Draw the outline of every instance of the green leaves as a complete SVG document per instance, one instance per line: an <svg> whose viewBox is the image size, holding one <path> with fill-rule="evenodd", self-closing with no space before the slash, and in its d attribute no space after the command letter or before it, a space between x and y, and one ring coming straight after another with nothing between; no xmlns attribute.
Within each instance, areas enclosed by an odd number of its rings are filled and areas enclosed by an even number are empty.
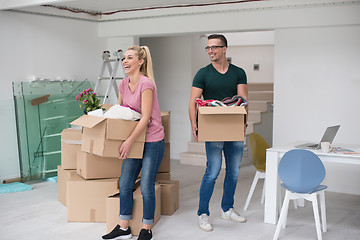
<svg viewBox="0 0 360 240"><path fill-rule="evenodd" d="M89 89L83 91L74 98L81 103L80 106L80 108L84 108L83 109L86 113L92 111L96 110L101 108L100 104L100 100L97 98L97 94L95 93L93 89L89 88Z"/></svg>

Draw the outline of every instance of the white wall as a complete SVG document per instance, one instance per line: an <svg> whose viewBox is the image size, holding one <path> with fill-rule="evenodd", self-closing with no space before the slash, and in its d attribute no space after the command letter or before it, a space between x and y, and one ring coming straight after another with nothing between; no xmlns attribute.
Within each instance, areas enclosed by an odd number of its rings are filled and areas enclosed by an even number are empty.
<svg viewBox="0 0 360 240"><path fill-rule="evenodd" d="M24 81L28 81L30 76L43 77L53 79L57 78L82 80L86 78L96 80L100 70L102 60L101 55L106 42L97 38L97 23L39 16L28 14L24 14L0 11L0 29L1 33L0 44L0 67L1 71L0 82L0 100L2 104L0 106L0 119L3 126L2 133L0 137L0 143L2 155L0 159L0 180L15 178L20 176L15 121L15 117L12 93L12 82Z"/></svg>
<svg viewBox="0 0 360 240"><path fill-rule="evenodd" d="M336 27L288 29L276 30L275 53L274 118L273 138L275 147L299 140L315 142L320 141L321 137L327 126L340 124L341 126L335 139L333 145L338 146L344 146L341 144L360 144L360 129L359 125L360 113L360 25ZM326 163L326 178L324 184L329 185L329 191L350 193L359 190L358 186L360 167Z"/></svg>
<svg viewBox="0 0 360 240"><path fill-rule="evenodd" d="M274 145L282 145L296 140L319 141L327 126L340 124L341 126L334 142L348 144L356 143L360 145L360 129L359 125L360 113L360 26L345 26L339 27L287 29L275 30L275 75L274 98Z"/></svg>
<svg viewBox="0 0 360 240"><path fill-rule="evenodd" d="M255 46L229 46L227 53L227 57L231 57L232 63L243 68L247 75L248 83L261 82L261 83L268 82L274 82L274 45L257 45ZM259 64L259 70L254 70L254 64Z"/></svg>

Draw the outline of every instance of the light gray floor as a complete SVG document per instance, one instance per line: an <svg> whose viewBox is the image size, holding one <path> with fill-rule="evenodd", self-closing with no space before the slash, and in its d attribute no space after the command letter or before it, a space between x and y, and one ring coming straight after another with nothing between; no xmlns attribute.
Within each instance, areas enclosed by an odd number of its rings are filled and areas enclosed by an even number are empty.
<svg viewBox="0 0 360 240"><path fill-rule="evenodd" d="M198 192L204 168L179 164L179 161L172 160L172 179L180 180L180 208L171 216L162 216L158 223L154 226L153 231L157 240L225 240L246 239L253 240L272 239L276 226L263 223L263 206L260 202L262 183L258 184L252 200L247 211L242 211L255 171L252 165L241 167L237 191L235 207L249 220L242 224L220 219L220 201L222 193L222 186L224 171L220 174L210 205L211 219L214 228L214 232L204 232L199 229L196 213L198 202ZM40 240L45 239L58 240L85 240L100 239L105 232L106 227L105 223L71 223L66 220L66 208L57 199L57 184L50 182L33 183L34 189L26 192L0 194L0 240L29 240L33 239ZM330 240L337 240L360 239L360 196L326 192L326 197L328 232L323 233L323 239ZM287 228L281 230L280 239L302 240L307 239L317 239L311 203L307 203L305 207L295 210L290 204Z"/></svg>

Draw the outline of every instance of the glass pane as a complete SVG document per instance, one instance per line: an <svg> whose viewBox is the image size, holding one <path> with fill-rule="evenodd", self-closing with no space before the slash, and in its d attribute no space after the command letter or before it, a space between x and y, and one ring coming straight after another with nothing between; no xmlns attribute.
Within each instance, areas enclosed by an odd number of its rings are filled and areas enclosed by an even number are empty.
<svg viewBox="0 0 360 240"><path fill-rule="evenodd" d="M70 127L69 123L84 114L75 98L80 92L91 87L93 84L86 80L82 81L50 81L16 82L13 83L13 91L14 97L18 138L18 145L20 160L21 178L23 182L38 180L57 175L57 165L60 165L61 155L61 131L66 128Z"/></svg>

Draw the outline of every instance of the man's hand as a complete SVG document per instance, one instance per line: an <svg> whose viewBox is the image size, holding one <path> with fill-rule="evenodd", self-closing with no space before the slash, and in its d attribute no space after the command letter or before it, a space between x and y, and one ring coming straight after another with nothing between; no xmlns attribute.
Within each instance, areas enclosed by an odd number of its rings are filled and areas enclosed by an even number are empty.
<svg viewBox="0 0 360 240"><path fill-rule="evenodd" d="M192 124L192 132L195 140L198 141L198 135L197 137L198 133L198 129L196 124Z"/></svg>

